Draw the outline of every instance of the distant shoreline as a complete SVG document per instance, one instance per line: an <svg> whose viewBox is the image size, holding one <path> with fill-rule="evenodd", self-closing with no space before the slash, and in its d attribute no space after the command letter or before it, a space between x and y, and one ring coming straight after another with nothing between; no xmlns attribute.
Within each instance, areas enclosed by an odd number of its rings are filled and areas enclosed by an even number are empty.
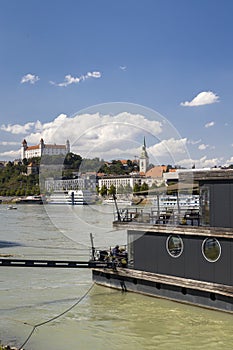
<svg viewBox="0 0 233 350"><path fill-rule="evenodd" d="M18 348L9 346L10 345L2 346L4 345L0 345L0 350L18 350Z"/></svg>
<svg viewBox="0 0 233 350"><path fill-rule="evenodd" d="M2 204L6 204L14 202L15 199L19 197L17 196L0 196L0 203ZM0 349L1 350L1 347Z"/></svg>

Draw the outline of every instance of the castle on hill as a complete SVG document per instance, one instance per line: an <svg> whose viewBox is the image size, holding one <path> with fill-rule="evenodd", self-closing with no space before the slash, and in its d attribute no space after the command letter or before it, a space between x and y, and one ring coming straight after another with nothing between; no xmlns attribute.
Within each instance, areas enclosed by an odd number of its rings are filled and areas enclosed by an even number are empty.
<svg viewBox="0 0 233 350"><path fill-rule="evenodd" d="M67 143L63 145L51 144L45 144L43 139L41 137L40 143L37 145L29 146L27 145L27 141L24 139L21 146L21 159L22 161L25 157L27 159L35 157L40 157L43 155L65 155L70 152L70 144L68 139L66 142Z"/></svg>

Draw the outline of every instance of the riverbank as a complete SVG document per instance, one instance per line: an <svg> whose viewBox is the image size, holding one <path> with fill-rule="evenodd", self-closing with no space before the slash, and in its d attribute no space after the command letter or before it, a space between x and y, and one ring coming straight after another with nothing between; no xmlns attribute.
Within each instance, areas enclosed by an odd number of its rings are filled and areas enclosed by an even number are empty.
<svg viewBox="0 0 233 350"><path fill-rule="evenodd" d="M17 347L11 347L8 345L5 346L1 345L0 346L0 350L19 350ZM21 348L20 350L22 350L24 349Z"/></svg>
<svg viewBox="0 0 233 350"><path fill-rule="evenodd" d="M0 204L6 204L13 203L16 198L19 198L15 196L0 196ZM0 350L2 350L1 347Z"/></svg>

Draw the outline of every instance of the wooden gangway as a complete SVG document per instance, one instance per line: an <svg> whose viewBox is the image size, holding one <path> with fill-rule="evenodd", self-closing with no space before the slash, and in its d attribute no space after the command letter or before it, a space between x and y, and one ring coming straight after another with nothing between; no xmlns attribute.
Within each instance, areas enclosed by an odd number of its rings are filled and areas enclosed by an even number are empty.
<svg viewBox="0 0 233 350"><path fill-rule="evenodd" d="M95 260L85 261L55 260L51 260L29 259L18 259L4 258L0 258L0 266L5 267L36 267L57 268L108 268L112 267L112 263L111 262L99 261Z"/></svg>

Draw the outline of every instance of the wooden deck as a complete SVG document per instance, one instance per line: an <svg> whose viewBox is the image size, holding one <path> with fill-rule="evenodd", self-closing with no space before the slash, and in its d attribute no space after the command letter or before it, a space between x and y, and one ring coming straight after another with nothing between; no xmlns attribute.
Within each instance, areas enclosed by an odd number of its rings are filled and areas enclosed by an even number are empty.
<svg viewBox="0 0 233 350"><path fill-rule="evenodd" d="M169 232L173 234L181 235L196 236L215 237L228 238L233 238L233 228L208 227L203 226L173 225L169 225L153 224L142 222L125 222L113 221L113 227L117 229L121 229L139 231L158 233L163 233L167 235Z"/></svg>
<svg viewBox="0 0 233 350"><path fill-rule="evenodd" d="M190 279L153 273L142 271L125 268L117 268L117 271L112 270L108 269L108 270L104 269L105 272L109 274L116 275L120 278L120 277L146 281L174 286L177 286L183 288L203 291L211 293L218 294L229 297L233 298L233 286L219 284L201 281ZM98 269L93 269L97 271L103 272L103 269Z"/></svg>

